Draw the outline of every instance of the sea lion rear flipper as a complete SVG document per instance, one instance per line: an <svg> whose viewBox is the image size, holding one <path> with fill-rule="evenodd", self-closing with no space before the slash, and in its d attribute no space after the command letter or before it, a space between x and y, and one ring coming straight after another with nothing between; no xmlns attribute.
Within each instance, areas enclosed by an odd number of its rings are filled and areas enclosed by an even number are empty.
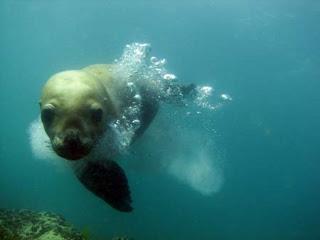
<svg viewBox="0 0 320 240"><path fill-rule="evenodd" d="M130 192L126 175L122 168L115 162L110 160L105 161L93 162L88 162L80 171L76 171L76 174L81 183L90 191L102 199L109 204L114 208L120 211L129 212L133 210L131 206L131 199Z"/></svg>

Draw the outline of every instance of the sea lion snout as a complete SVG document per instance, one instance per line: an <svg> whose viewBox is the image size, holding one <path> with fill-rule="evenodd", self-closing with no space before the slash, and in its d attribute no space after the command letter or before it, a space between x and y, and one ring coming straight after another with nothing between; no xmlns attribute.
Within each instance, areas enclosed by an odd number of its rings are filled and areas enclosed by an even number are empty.
<svg viewBox="0 0 320 240"><path fill-rule="evenodd" d="M71 160L77 160L82 158L88 154L91 150L93 145L91 140L88 138L82 137L80 131L75 129L70 129L65 131L63 135L58 137L55 137L52 143L53 148L56 153L60 156L66 159Z"/></svg>

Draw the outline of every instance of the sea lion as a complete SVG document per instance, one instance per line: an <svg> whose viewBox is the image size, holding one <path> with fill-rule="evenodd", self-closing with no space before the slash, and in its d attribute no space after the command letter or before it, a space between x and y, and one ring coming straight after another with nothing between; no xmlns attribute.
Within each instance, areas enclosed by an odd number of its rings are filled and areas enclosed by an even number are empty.
<svg viewBox="0 0 320 240"><path fill-rule="evenodd" d="M43 88L40 100L41 121L50 141L52 148L56 154L65 159L72 161L82 160L81 167L74 168L75 174L85 187L119 211L128 212L132 211L130 191L125 171L111 158L118 153L111 147L106 147L105 156L94 154L96 148L104 137L114 134L110 126L114 123L118 123L122 121L128 121L139 123L132 129L133 133L129 140L129 145L142 135L157 114L161 98L151 87L143 84L135 84L133 90L129 83L117 78L114 70L115 66L106 64L96 64L77 70L70 70L57 73L50 77ZM180 95L187 95L194 89L195 85L181 86L176 85ZM127 113L128 109L132 111L131 103L134 103L135 110L134 119L129 119L133 116Z"/></svg>

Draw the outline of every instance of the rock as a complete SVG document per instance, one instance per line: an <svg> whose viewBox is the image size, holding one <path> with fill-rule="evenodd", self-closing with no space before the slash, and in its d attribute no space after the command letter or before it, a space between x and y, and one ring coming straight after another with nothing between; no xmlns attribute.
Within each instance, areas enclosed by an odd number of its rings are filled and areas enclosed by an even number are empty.
<svg viewBox="0 0 320 240"><path fill-rule="evenodd" d="M84 240L81 233L77 232L73 226L66 222L64 218L56 214L51 213L47 212L38 212L27 210L12 210L0 209L0 239L3 240Z"/></svg>

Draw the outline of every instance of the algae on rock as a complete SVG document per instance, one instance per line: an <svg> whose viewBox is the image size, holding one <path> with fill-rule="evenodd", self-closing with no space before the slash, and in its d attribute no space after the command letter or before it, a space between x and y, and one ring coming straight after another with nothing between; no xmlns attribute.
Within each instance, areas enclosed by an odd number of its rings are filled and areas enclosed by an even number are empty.
<svg viewBox="0 0 320 240"><path fill-rule="evenodd" d="M0 209L0 239L3 240L71 240L85 240L82 236L71 224L67 223L65 219L59 215L47 212L37 212L29 210L12 210Z"/></svg>

